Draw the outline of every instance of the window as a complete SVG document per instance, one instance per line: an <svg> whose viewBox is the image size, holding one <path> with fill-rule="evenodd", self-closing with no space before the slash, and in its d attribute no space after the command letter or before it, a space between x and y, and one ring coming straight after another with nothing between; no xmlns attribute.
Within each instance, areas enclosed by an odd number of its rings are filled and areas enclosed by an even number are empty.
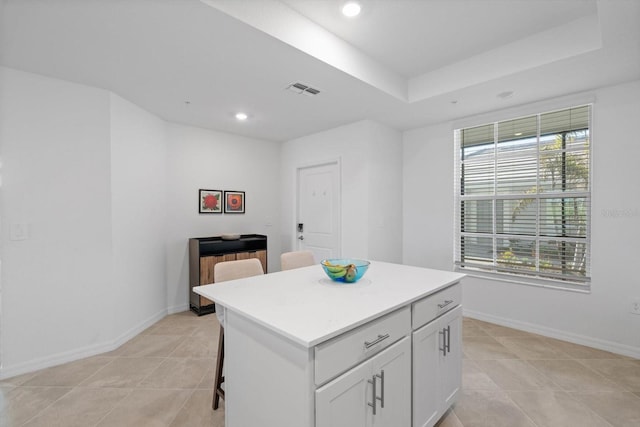
<svg viewBox="0 0 640 427"><path fill-rule="evenodd" d="M455 130L456 156L456 204L455 263L460 268L560 281L568 287L587 288L590 278L590 130L591 105L577 107L463 129Z"/></svg>

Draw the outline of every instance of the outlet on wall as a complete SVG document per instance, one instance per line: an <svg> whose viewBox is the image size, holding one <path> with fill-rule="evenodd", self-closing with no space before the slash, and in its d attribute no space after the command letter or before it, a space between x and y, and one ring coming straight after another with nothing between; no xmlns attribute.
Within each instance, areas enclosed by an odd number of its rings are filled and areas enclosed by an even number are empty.
<svg viewBox="0 0 640 427"><path fill-rule="evenodd" d="M640 315L640 300L638 297L637 299L633 300L631 304L630 312L633 314L635 314Z"/></svg>

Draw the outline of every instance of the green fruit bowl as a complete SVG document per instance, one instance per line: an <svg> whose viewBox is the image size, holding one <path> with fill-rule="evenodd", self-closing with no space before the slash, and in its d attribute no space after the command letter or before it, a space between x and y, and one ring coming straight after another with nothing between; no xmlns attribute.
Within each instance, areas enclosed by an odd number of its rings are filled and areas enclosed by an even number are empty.
<svg viewBox="0 0 640 427"><path fill-rule="evenodd" d="M328 277L332 280L337 282L350 283L357 282L366 272L371 262L365 260L344 258L346 259L326 259L321 261L321 265Z"/></svg>

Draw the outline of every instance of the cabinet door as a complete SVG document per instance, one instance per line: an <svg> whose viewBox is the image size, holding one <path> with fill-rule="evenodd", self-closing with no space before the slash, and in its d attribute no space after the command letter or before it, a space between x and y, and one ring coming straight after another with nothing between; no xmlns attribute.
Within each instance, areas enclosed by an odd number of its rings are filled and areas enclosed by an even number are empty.
<svg viewBox="0 0 640 427"><path fill-rule="evenodd" d="M267 273L267 250L259 250L257 251L237 253L235 258L239 260L244 259L257 258L261 262L264 273Z"/></svg>
<svg viewBox="0 0 640 427"><path fill-rule="evenodd" d="M444 403L443 412L451 406L456 400L461 387L461 380L462 344L461 334L462 324L462 307L460 306L444 315L440 327L447 329L447 351L446 355L441 355L441 367L440 371L441 375L441 392L440 396Z"/></svg>
<svg viewBox="0 0 640 427"><path fill-rule="evenodd" d="M408 336L397 343L339 377L316 391L316 427L411 427L411 402L410 398L411 382L411 342Z"/></svg>
<svg viewBox="0 0 640 427"><path fill-rule="evenodd" d="M367 381L371 379L371 362L364 362L320 388L316 392L316 427L366 427L371 425L372 408L367 405L367 398L371 399L372 385Z"/></svg>
<svg viewBox="0 0 640 427"><path fill-rule="evenodd" d="M414 332L413 340L413 427L432 427L444 413L456 400L461 387L461 378L462 344L461 335L462 307L459 306Z"/></svg>
<svg viewBox="0 0 640 427"><path fill-rule="evenodd" d="M410 396L411 384L411 341L409 337L405 337L400 341L371 359L373 371L372 379L375 375L376 387L376 413L372 418L372 426L379 427L411 427L411 400Z"/></svg>
<svg viewBox="0 0 640 427"><path fill-rule="evenodd" d="M200 258L200 285L205 285L209 284L214 283L214 268L217 263L225 261L231 261L236 259L235 254L227 254L223 255L204 256ZM209 305L214 303L208 299L204 297L200 296L200 306L204 306Z"/></svg>
<svg viewBox="0 0 640 427"><path fill-rule="evenodd" d="M440 402L438 382L440 358L443 353L442 347L443 339L441 325L437 320L424 326L413 333L412 351L413 359L413 427L432 427L439 418Z"/></svg>

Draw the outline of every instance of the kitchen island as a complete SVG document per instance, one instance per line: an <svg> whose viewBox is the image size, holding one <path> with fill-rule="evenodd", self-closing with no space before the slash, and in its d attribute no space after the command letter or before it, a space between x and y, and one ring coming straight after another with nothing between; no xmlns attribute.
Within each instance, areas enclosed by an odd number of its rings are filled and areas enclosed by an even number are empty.
<svg viewBox="0 0 640 427"><path fill-rule="evenodd" d="M225 342L226 427L266 426L281 427L386 426L401 427L433 425L455 400L460 387L461 359L461 274L373 261L366 275L358 283L342 284L329 280L319 265L193 288L195 292L226 308Z"/></svg>

